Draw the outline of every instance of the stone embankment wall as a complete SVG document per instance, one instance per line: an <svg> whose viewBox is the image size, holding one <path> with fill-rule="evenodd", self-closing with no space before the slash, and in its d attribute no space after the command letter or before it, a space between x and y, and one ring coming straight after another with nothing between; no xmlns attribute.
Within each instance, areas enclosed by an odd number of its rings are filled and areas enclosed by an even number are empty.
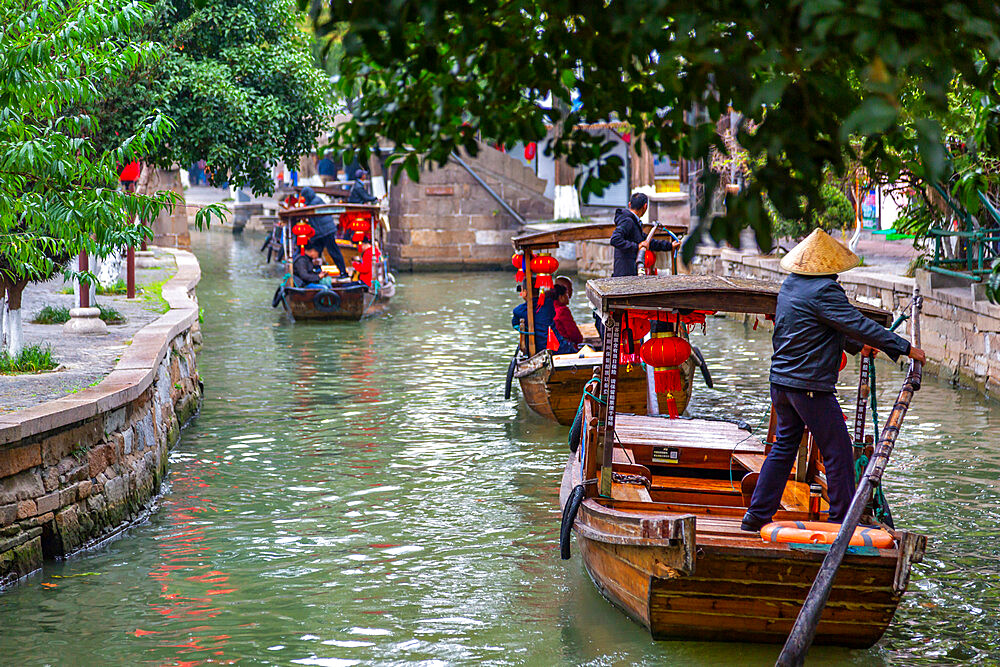
<svg viewBox="0 0 1000 667"><path fill-rule="evenodd" d="M982 287L922 270L918 271L916 279L886 275L861 267L840 275L839 280L849 295L859 300L897 313L909 304L916 283L924 299L921 314L921 346L928 356L927 371L954 382L973 387L992 398L1000 398L1000 307L989 303L983 295ZM729 249L701 248L690 267L691 273L752 278L781 281L787 274L779 270L777 259L752 255ZM908 322L901 329L905 329L904 337L910 337Z"/></svg>
<svg viewBox="0 0 1000 667"><path fill-rule="evenodd" d="M396 270L440 270L499 269L509 266L512 250L510 240L521 230L521 225L460 165L450 162L443 167L421 172L419 182L413 182L404 173L390 191L390 232L388 250L392 264ZM462 158L507 204L527 220L552 219L553 202L544 196L545 181L537 177L533 171L514 158L489 146L482 145L475 159L463 153Z"/></svg>
<svg viewBox="0 0 1000 667"><path fill-rule="evenodd" d="M43 558L62 558L116 535L140 516L157 491L166 472L169 448L178 440L180 428L199 408L202 389L194 356L202 341L194 290L200 276L199 266L191 253L175 251L179 271L161 290L171 310L138 332L113 371L101 383L80 392L0 417L0 588L41 567Z"/></svg>

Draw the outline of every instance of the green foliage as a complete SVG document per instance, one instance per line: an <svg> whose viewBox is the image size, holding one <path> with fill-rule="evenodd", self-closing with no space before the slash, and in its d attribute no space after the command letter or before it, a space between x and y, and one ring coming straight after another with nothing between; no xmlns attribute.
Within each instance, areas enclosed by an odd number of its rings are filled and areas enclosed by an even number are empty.
<svg viewBox="0 0 1000 667"><path fill-rule="evenodd" d="M857 159L866 170L894 181L905 169L930 182L946 176L949 167L942 139L954 81L962 79L965 89L984 95L977 121L982 147L1000 149L1000 96L994 93L993 78L1000 60L1000 37L993 3L927 3L889 1L762 3L750 0L567 3L554 0L421 0L391 5L347 0L298 0L311 9L319 34L342 34L339 91L354 100L352 120L338 127L334 141L340 146L366 148L385 136L399 147L397 162L413 177L422 156L441 165L460 146L475 154L477 136L506 144L543 140L547 123L558 123L558 138L546 149L578 166L591 165L581 186L584 195L622 176L620 160L607 156L611 146L578 127L580 123L617 119L630 123L644 150L680 158L708 160L711 147L726 152L715 125L733 109L757 127L751 134L744 123L737 137L757 167L743 193L726 195L726 215L713 219L707 215L709 195L698 224L714 238L738 245L740 228L751 226L764 249L773 243L767 200L784 219L802 218L821 207L825 172L846 176L848 161ZM714 192L719 176L706 168L701 177L707 192ZM702 233L694 233L683 250L689 259ZM551 94L552 107L541 104Z"/></svg>
<svg viewBox="0 0 1000 667"><path fill-rule="evenodd" d="M42 372L54 369L59 364L53 359L51 346L47 345L34 344L26 347L18 354L11 357L6 351L0 352L0 375L11 375Z"/></svg>
<svg viewBox="0 0 1000 667"><path fill-rule="evenodd" d="M150 156L159 166L186 165L205 159L211 181L215 186L228 182L248 185L257 193L269 193L274 189L268 166L280 159L297 165L299 156L310 151L330 120L329 85L323 72L315 67L306 37L297 27L292 0L159 0L155 6L155 18L146 25L145 36L163 50L163 59L141 72L135 83L105 105L125 124L133 122L152 108L159 108L176 123L169 140Z"/></svg>
<svg viewBox="0 0 1000 667"><path fill-rule="evenodd" d="M124 126L116 138L99 147L92 138L101 131L100 118L83 110L101 97L102 87L124 81L135 67L153 61L159 52L154 46L135 42L129 35L150 16L146 5L138 2L87 0L71 4L56 2L26 3L1 0L5 25L0 35L0 199L0 281L15 285L47 279L68 259L82 251L100 255L124 245L137 245L160 210L174 202L168 192L146 197L117 191L119 166L154 150L171 125L169 120L151 108L133 125Z"/></svg>
<svg viewBox="0 0 1000 667"><path fill-rule="evenodd" d="M789 237L796 240L802 240L817 227L829 232L835 230L854 226L855 215L853 206L845 194L835 184L827 182L821 186L821 204L819 208L808 210L807 217L787 219L781 216L773 207L769 207L773 232L776 237Z"/></svg>
<svg viewBox="0 0 1000 667"><path fill-rule="evenodd" d="M100 284L96 285L96 291L97 295L123 295L127 293L127 284L125 280L119 278L116 282L111 285L106 287Z"/></svg>
<svg viewBox="0 0 1000 667"><path fill-rule="evenodd" d="M64 306L59 306L45 305L37 314L33 321L37 324L61 324L67 322L70 318L69 308Z"/></svg>
<svg viewBox="0 0 1000 667"><path fill-rule="evenodd" d="M991 273L986 277L985 284L985 293L990 303L1000 305L1000 260L996 260L993 264Z"/></svg>
<svg viewBox="0 0 1000 667"><path fill-rule="evenodd" d="M99 318L105 322L105 323L115 325L127 323L127 318L119 311L112 307L95 304L100 312Z"/></svg>
<svg viewBox="0 0 1000 667"><path fill-rule="evenodd" d="M162 297L162 289L164 285L169 279L169 277L160 281L146 285L141 288L141 296L148 306L157 312L161 313L165 313L170 310L169 303Z"/></svg>

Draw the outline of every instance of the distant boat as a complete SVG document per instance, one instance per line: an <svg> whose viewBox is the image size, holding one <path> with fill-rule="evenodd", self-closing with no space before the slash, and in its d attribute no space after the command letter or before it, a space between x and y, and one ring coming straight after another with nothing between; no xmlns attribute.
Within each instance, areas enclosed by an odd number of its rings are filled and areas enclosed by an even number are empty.
<svg viewBox="0 0 1000 667"><path fill-rule="evenodd" d="M518 352L511 362L505 395L510 393L509 383L516 377L526 404L541 416L564 425L571 425L577 415L584 389L600 365L602 342L593 324L585 323L579 326L588 346L580 353L554 354L548 350L536 350L533 336L522 335ZM610 239L616 226L612 223L586 223L523 235L512 239L515 253L527 258L527 263L541 251L557 248L560 244L586 240ZM623 371L619 379L619 405L622 412L646 413L648 376L640 362ZM693 355L683 366L683 389L674 393L678 411L683 412L690 399L695 369L700 359ZM660 225L656 236L665 240L683 235L688 229L682 225ZM676 259L671 251L668 255L668 265L664 270L671 274L676 273ZM533 321L527 321L527 330L533 331ZM530 268L524 279L531 279ZM647 232L653 226L646 225Z"/></svg>
<svg viewBox="0 0 1000 667"><path fill-rule="evenodd" d="M784 643L825 555L825 541L836 524L819 525L827 516L825 467L807 432L774 521L799 522L787 528L793 543L764 541L760 535L739 528L775 429L774 412L764 443L743 425L723 420L621 414L613 387L621 369L615 354L604 354L601 371L609 387L584 399L582 445L565 466L561 488L563 558L568 557L572 532L586 568L601 593L658 639ZM818 625L815 643L863 648L872 646L885 632L908 585L912 565L922 559L927 537L895 528L868 515L856 535L862 546L849 547ZM692 310L774 315L778 284L717 277L671 276L652 278L619 278L589 281L588 296L613 331L624 313L640 311L652 318L681 319ZM890 314L863 304L855 304L869 317L887 325ZM859 391L857 418L863 425L865 392ZM772 523L773 538L781 533Z"/></svg>
<svg viewBox="0 0 1000 667"><path fill-rule="evenodd" d="M388 256L383 252L386 227L379 205L333 203L279 210L279 224L271 238L281 238L282 259L286 267L286 275L276 290L272 303L273 307L281 306L289 319L334 320L360 320L384 312L395 293L395 279L389 270ZM373 250L372 285L367 285L358 281L356 276L340 276L333 279L331 286L301 286L295 284L292 264L298 251L293 229L298 222L308 224L310 219L322 215L340 216L354 231L365 234L372 243ZM323 258L324 270L331 272L337 271L332 259L324 250ZM339 238L336 245L344 251L356 248L355 243ZM349 256L344 257L349 266Z"/></svg>

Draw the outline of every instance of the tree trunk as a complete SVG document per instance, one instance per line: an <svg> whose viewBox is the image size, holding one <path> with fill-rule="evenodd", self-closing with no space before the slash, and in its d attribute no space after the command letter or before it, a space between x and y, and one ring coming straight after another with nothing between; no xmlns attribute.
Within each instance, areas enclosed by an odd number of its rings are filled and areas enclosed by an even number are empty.
<svg viewBox="0 0 1000 667"><path fill-rule="evenodd" d="M21 281L13 284L8 283L6 290L7 295L6 324L5 328L6 338L4 350L12 357L16 357L23 349L23 335L21 303L23 291L28 281Z"/></svg>
<svg viewBox="0 0 1000 667"><path fill-rule="evenodd" d="M7 331L7 284L5 280L0 280L0 354L6 349Z"/></svg>

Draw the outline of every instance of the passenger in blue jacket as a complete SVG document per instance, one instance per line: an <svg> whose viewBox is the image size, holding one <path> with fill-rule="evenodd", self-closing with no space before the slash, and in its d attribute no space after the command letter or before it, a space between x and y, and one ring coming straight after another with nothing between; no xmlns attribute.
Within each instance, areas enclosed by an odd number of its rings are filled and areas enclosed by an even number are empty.
<svg viewBox="0 0 1000 667"><path fill-rule="evenodd" d="M565 354L577 351L577 346L560 335L554 325L556 295L552 289L544 295L547 296L539 307L537 295L533 301L535 308L533 319L535 336L536 352L546 349L550 327L561 345L555 354ZM522 320L527 324L527 303L526 300L513 309L512 324L513 328L520 331L520 324Z"/></svg>
<svg viewBox="0 0 1000 667"><path fill-rule="evenodd" d="M669 242L657 239L651 240L648 246L645 242L646 234L644 234L640 222L648 207L648 196L643 193L635 193L630 197L628 209L616 209L614 220L616 226L609 243L614 247L614 256L612 277L637 275L637 259L640 251L650 250L655 251L667 251L680 246L679 242Z"/></svg>
<svg viewBox="0 0 1000 667"><path fill-rule="evenodd" d="M770 522L778 507L804 432L808 428L822 454L826 473L830 522L840 523L845 517L855 490L852 444L835 391L842 351L866 354L879 349L895 360L903 354L923 363L924 352L865 316L852 305L837 280L837 273L854 268L860 262L856 255L818 228L781 260L781 267L792 273L783 283L777 298L770 379L771 398L777 417L775 440L762 468L742 525L743 530L756 531Z"/></svg>

